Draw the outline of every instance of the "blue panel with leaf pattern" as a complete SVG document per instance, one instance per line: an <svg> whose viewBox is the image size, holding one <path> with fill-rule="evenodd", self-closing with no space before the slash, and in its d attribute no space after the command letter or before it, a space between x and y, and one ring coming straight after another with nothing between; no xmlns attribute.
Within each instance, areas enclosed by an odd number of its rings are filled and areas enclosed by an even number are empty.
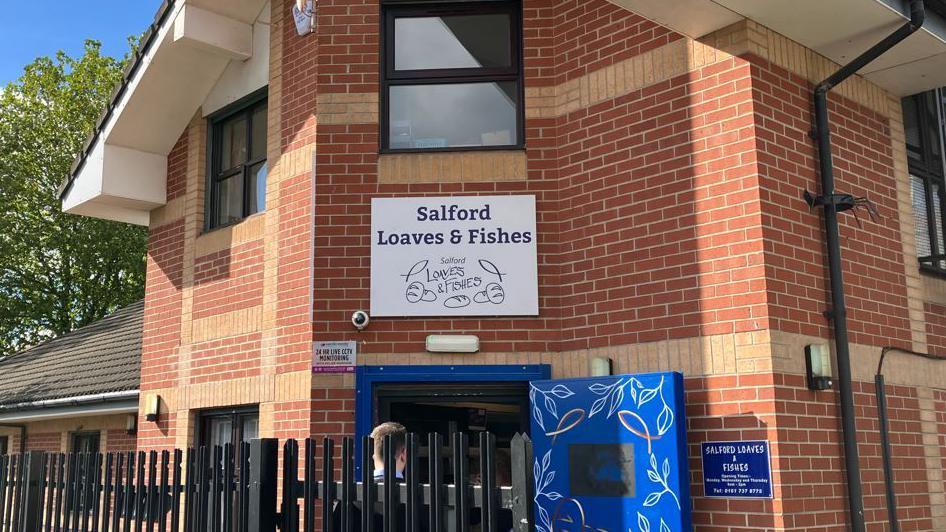
<svg viewBox="0 0 946 532"><path fill-rule="evenodd" d="M691 525L682 375L676 372L540 381L532 381L530 390L535 482L536 528L538 532L667 532L690 531Z"/></svg>

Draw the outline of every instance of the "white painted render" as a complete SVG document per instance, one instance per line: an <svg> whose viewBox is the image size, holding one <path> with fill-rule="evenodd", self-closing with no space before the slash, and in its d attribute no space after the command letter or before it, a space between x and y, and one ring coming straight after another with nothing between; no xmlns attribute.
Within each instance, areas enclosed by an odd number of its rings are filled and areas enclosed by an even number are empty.
<svg viewBox="0 0 946 532"><path fill-rule="evenodd" d="M266 2L262 0L227 2L215 2L213 13L191 0L177 2L158 32L103 128L85 164L81 167L63 201L63 210L72 213L144 225L149 223L150 211L166 203L166 178L167 156L182 132L235 58L240 63L251 61L254 48L254 28L251 23L228 15L241 16L252 4L254 21ZM268 30L266 68L254 66L253 77L240 82L257 84L260 69L268 73Z"/></svg>
<svg viewBox="0 0 946 532"><path fill-rule="evenodd" d="M253 25L253 37L252 56L246 61L231 60L223 73L200 107L204 117L267 85L269 77L270 42L269 5L268 1L262 12L266 16L264 21L262 15Z"/></svg>
<svg viewBox="0 0 946 532"><path fill-rule="evenodd" d="M195 48L221 54L237 60L244 61L250 58L252 53L252 45L253 29L252 25L190 5L184 3L184 8L175 19L174 26L174 42L187 44Z"/></svg>

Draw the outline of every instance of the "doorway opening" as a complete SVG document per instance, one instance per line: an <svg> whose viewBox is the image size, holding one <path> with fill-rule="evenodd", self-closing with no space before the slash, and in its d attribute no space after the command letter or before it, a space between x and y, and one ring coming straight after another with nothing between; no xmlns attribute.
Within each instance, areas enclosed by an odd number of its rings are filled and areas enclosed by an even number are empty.
<svg viewBox="0 0 946 532"><path fill-rule="evenodd" d="M477 434L487 431L496 436L497 461L505 461L513 436L518 433L528 433L530 424L529 381L550 378L550 367L546 365L511 365L503 366L363 366L356 369L356 446L359 453L363 436L370 434L373 427L382 422L395 421L419 436L419 466L423 469L421 478L425 478L429 453L427 434L436 433L442 435L445 446L441 454L448 462L452 452L451 445L453 433L462 432L470 435L470 472L478 471L479 441ZM446 461L444 471L451 477L452 466Z"/></svg>
<svg viewBox="0 0 946 532"><path fill-rule="evenodd" d="M419 435L419 463L422 478L428 478L429 434L436 433L442 435L444 446L441 450L446 479L452 481L452 464L451 459L453 435L458 432L469 434L469 469L474 480L478 480L480 450L479 433L488 432L495 436L498 460L497 477L500 485L508 484L509 463L507 459L511 441L516 433L529 433L528 383L477 383L429 384L403 383L379 385L375 390L376 412L376 424L391 421L404 425L407 431Z"/></svg>

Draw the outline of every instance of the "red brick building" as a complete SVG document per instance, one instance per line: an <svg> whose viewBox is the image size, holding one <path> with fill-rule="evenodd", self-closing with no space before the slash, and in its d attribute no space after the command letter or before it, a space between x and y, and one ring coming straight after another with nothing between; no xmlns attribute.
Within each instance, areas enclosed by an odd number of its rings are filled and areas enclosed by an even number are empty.
<svg viewBox="0 0 946 532"><path fill-rule="evenodd" d="M396 418L418 427L472 428L482 423L468 412L486 413L490 431L527 430L529 377L584 377L594 359L610 358L615 374L677 370L685 375L693 521L700 530L842 530L849 521L838 393L807 388L805 346L833 346L822 212L808 207L802 193L820 191L811 97L815 85L909 18L908 2L881 0L766 2L543 0L447 3L364 0L318 0L309 21L289 0L177 0L162 7L138 57L62 191L66 211L150 226L140 391L162 405L157 423L140 422L138 448L164 448L263 436L285 438L360 435L373 423ZM841 214L840 234L866 522L878 530L887 518L873 377L883 346L946 355L946 267L943 263L943 97L935 88L946 84L946 11L930 1L924 27L828 94L837 191L871 199L879 216ZM536 315L373 316L363 331L352 326L352 313L372 310L372 277L387 265L372 265L373 198L535 196ZM946 530L946 363L891 353L885 367L900 521L904 530ZM762 439L771 442L774 497L770 500L711 499L703 496L700 442ZM359 375L312 373L314 342L357 341ZM478 353L430 353L424 343L432 335L476 335ZM483 365L495 370L489 386L465 382ZM401 377L372 380L393 365Z"/></svg>

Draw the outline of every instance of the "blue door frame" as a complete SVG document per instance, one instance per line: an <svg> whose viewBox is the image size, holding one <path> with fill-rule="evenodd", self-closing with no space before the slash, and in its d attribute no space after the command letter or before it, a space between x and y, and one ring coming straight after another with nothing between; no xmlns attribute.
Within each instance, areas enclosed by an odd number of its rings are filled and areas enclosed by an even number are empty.
<svg viewBox="0 0 946 532"><path fill-rule="evenodd" d="M373 409L375 386L382 383L400 383L423 382L432 383L455 382L518 382L551 379L551 366L546 364L535 365L410 365L360 366L356 367L356 385L355 456L361 456L361 448L362 438L370 433L373 427Z"/></svg>

